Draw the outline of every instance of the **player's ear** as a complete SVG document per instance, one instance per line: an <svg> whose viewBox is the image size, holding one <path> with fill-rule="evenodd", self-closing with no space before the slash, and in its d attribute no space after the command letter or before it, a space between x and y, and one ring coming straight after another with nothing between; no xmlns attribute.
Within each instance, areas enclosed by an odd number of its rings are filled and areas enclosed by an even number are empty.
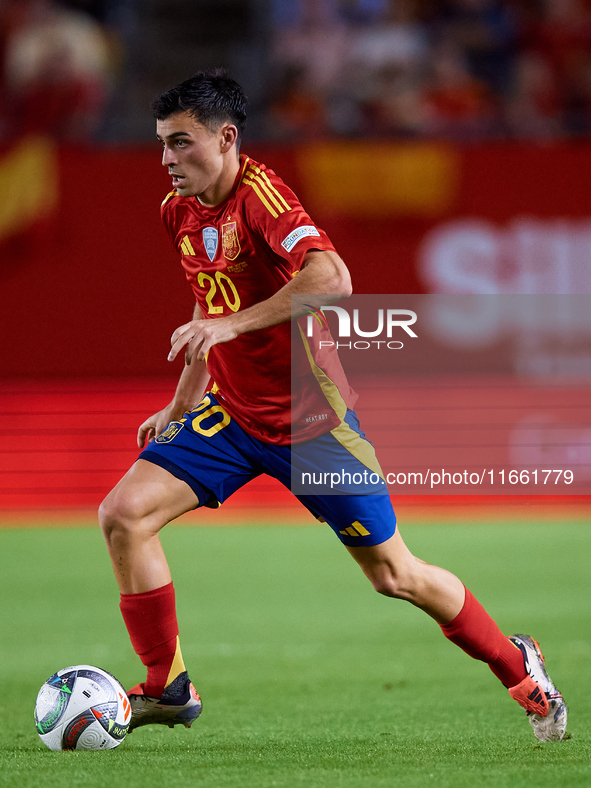
<svg viewBox="0 0 591 788"><path fill-rule="evenodd" d="M236 126L232 124L225 124L221 129L221 152L224 153L228 152L236 142L238 134Z"/></svg>

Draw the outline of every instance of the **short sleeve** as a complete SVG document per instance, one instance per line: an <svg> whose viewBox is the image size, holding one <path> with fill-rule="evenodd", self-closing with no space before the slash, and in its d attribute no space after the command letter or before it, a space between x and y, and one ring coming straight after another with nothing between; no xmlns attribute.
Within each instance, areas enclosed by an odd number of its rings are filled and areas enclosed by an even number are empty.
<svg viewBox="0 0 591 788"><path fill-rule="evenodd" d="M300 268L308 251L312 249L335 251L334 247L327 235L310 217L294 194L273 171L251 162L244 175L243 182L248 191L245 199L247 207L250 226L263 237L273 252L279 255L296 268Z"/></svg>

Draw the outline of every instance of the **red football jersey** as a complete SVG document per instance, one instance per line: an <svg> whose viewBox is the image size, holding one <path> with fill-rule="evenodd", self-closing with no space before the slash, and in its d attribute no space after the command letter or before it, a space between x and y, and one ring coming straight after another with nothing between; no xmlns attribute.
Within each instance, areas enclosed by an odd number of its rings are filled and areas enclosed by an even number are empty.
<svg viewBox="0 0 591 788"><path fill-rule="evenodd" d="M162 203L162 219L175 247L181 253L182 265L205 319L214 319L244 309L269 298L298 273L309 250L335 250L327 235L314 224L293 193L273 171L245 156L240 156L241 166L231 193L226 202L214 207L205 207L194 197L181 197L173 190ZM311 348L302 332L296 331L291 349L292 324L288 322L238 336L231 342L215 345L208 353L207 367L214 382L214 390L231 416L250 434L266 443L287 444L293 441L308 440L339 425L343 404L351 408L357 396L349 387L336 353L324 348L321 354ZM295 394L292 401L292 362ZM319 327L315 325L315 347L317 342Z"/></svg>

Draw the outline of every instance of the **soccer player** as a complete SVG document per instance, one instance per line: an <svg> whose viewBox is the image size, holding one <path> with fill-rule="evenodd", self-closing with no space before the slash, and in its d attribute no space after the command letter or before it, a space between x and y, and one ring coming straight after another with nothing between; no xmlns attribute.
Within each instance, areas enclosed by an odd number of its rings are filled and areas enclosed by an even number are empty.
<svg viewBox="0 0 591 788"><path fill-rule="evenodd" d="M131 729L145 724L190 725L201 713L201 701L189 678L181 654L172 580L158 534L162 527L185 512L203 506L215 508L254 477L266 472L290 487L292 463L300 469L335 466L352 472L369 470L380 482L359 492L343 487L337 495L297 495L316 518L326 521L379 593L410 602L436 620L445 636L472 657L485 662L526 712L538 740L560 740L565 735L567 712L563 698L549 678L538 643L526 635L505 636L477 600L452 573L414 558L402 540L373 448L361 432L353 408L355 400L334 352L315 350L302 331L292 339L291 296L305 294L312 307L336 301L351 292L349 272L325 233L313 222L291 190L271 170L238 152L245 120L245 98L239 85L221 70L200 73L161 95L153 103L157 132L173 188L162 204L162 220L180 257L197 303L191 320L173 332L170 361L184 350L185 362L173 400L138 428L139 458L101 505L100 520L121 594L121 611L134 648L147 670L147 679L128 692L132 709ZM296 395L291 398L292 363ZM328 330L314 322L319 333Z"/></svg>

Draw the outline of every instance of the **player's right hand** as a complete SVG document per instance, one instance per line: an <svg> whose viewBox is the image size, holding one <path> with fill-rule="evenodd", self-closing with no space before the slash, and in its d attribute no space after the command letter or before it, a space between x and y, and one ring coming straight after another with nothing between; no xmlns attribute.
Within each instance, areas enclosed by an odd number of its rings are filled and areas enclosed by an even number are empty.
<svg viewBox="0 0 591 788"><path fill-rule="evenodd" d="M139 449L144 448L145 443L149 443L159 436L166 427L175 416L175 410L172 404L153 415L144 421L139 428L137 436L137 442Z"/></svg>
<svg viewBox="0 0 591 788"><path fill-rule="evenodd" d="M237 337L239 332L236 327L236 319L238 314L212 319L197 319L183 325L176 329L171 338L171 349L168 356L168 361L173 361L182 348L186 346L185 357L185 365L190 365L192 361L205 361L209 351L214 345L231 341Z"/></svg>

